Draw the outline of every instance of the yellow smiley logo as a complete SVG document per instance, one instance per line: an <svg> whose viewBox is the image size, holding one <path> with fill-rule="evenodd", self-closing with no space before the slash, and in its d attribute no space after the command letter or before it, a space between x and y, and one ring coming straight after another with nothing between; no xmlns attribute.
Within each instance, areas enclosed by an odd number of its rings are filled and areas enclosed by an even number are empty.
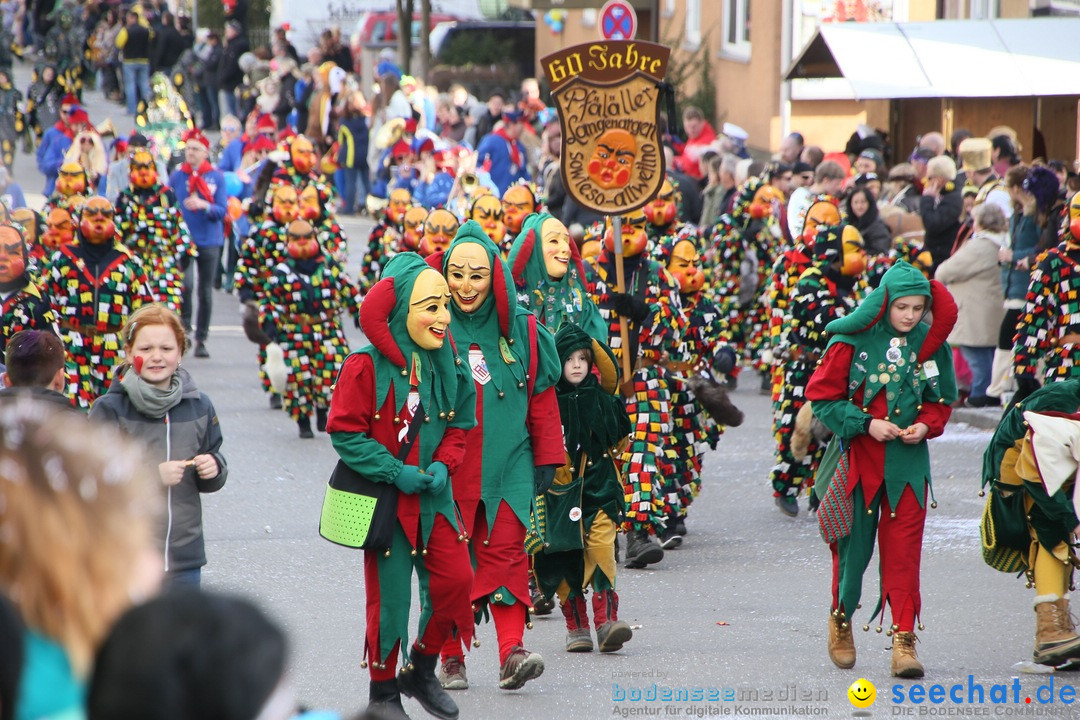
<svg viewBox="0 0 1080 720"><path fill-rule="evenodd" d="M851 685L848 690L848 698L852 705L857 708L868 708L876 701L876 688L871 682L861 677Z"/></svg>

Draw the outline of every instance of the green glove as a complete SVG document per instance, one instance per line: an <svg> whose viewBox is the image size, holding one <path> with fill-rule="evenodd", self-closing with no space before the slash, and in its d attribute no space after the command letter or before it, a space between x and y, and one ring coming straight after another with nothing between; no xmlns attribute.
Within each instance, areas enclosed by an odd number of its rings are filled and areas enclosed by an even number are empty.
<svg viewBox="0 0 1080 720"><path fill-rule="evenodd" d="M394 481L395 486L401 491L407 494L416 494L426 489L429 481L429 477L416 466L410 465L404 465Z"/></svg>
<svg viewBox="0 0 1080 720"><path fill-rule="evenodd" d="M441 492L447 483L448 477L448 469L444 463L436 461L429 465L426 471L427 491L432 494L437 494Z"/></svg>

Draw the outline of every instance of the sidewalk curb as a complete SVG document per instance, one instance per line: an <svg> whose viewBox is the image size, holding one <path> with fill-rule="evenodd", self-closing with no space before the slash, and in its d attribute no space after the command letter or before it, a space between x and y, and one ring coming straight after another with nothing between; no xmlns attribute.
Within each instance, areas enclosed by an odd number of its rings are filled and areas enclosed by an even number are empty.
<svg viewBox="0 0 1080 720"><path fill-rule="evenodd" d="M957 408L953 410L950 418L950 422L961 422L980 429L991 430L996 429L1003 413L1002 408L964 408Z"/></svg>

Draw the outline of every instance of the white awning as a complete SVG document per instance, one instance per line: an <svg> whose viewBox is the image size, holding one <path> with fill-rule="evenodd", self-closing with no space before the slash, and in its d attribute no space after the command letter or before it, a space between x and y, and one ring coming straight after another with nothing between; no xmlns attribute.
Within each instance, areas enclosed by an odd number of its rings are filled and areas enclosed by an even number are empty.
<svg viewBox="0 0 1080 720"><path fill-rule="evenodd" d="M842 23L822 25L786 74L786 80L842 77L849 82L857 99L996 97L1027 97L1080 94L1080 18L1047 17L1010 20L956 20L902 23Z"/></svg>

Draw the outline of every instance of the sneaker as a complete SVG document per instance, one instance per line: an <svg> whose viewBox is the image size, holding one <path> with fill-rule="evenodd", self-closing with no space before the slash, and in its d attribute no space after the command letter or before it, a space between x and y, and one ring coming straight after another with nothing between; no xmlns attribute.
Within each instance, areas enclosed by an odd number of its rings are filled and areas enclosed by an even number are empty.
<svg viewBox="0 0 1080 720"><path fill-rule="evenodd" d="M620 650L624 644L632 638L633 634L632 630L628 623L621 620L615 620L603 624L596 630L599 649L600 653L608 653Z"/></svg>
<svg viewBox="0 0 1080 720"><path fill-rule="evenodd" d="M773 499L776 505L782 513L790 517L797 517L799 512L799 507L797 497L793 496L778 496Z"/></svg>
<svg viewBox="0 0 1080 720"><path fill-rule="evenodd" d="M209 358L210 356L205 344L205 341L198 341L195 343L194 356L198 358Z"/></svg>
<svg viewBox="0 0 1080 720"><path fill-rule="evenodd" d="M539 677L544 672L544 662L541 655L527 650L520 646L515 646L501 667L499 685L501 689L509 690L518 689L524 686L527 681Z"/></svg>
<svg viewBox="0 0 1080 720"><path fill-rule="evenodd" d="M656 539L651 537L645 529L633 532L629 534L626 556L627 567L639 569L646 565L660 562L664 556L664 551Z"/></svg>
<svg viewBox="0 0 1080 720"><path fill-rule="evenodd" d="M591 635L591 631L587 628L577 628L579 629L569 630L566 637L566 644L565 648L567 652L575 653L580 652L592 652L594 647Z"/></svg>
<svg viewBox="0 0 1080 720"><path fill-rule="evenodd" d="M461 658L453 657L449 657L444 660L439 668L438 678L442 687L447 690L461 690L468 689L469 686L466 673L466 669Z"/></svg>

